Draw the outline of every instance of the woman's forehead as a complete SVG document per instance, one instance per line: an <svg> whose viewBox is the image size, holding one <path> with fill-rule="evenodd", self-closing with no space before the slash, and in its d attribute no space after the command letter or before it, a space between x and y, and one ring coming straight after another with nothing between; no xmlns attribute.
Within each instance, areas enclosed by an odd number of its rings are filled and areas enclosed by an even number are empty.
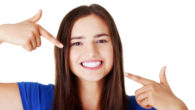
<svg viewBox="0 0 195 110"><path fill-rule="evenodd" d="M94 14L91 14L91 15L80 18L77 20L75 22L72 29L71 33L71 37L78 36L93 36L99 34L105 34L109 35L109 29L105 21L100 17Z"/></svg>

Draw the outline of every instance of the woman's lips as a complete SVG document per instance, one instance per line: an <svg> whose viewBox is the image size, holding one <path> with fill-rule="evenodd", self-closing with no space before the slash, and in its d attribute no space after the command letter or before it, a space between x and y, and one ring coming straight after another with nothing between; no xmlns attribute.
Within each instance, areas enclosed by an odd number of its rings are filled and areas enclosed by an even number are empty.
<svg viewBox="0 0 195 110"><path fill-rule="evenodd" d="M103 61L99 60L87 60L89 61L85 61L81 62L81 66L86 69L91 70L96 70L101 68L103 64ZM94 66L97 65L99 66ZM101 64L98 64L99 63Z"/></svg>

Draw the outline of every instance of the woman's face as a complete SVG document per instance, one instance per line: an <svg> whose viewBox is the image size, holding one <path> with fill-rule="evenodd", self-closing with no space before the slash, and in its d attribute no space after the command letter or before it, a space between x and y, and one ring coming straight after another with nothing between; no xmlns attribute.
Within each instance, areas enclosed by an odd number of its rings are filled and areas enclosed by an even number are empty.
<svg viewBox="0 0 195 110"><path fill-rule="evenodd" d="M71 34L71 38L70 57L69 62L71 71L80 79L78 80L92 81L94 82L99 81L102 79L109 73L113 66L113 48L111 40L109 33L109 29L107 25L104 21L104 20L97 16L98 15L91 14L91 15L84 17L80 18L74 23Z"/></svg>

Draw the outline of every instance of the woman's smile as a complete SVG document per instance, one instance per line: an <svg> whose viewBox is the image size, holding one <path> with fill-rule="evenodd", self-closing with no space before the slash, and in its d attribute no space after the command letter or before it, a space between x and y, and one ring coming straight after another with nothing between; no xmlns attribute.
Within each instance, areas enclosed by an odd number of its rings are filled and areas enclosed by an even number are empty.
<svg viewBox="0 0 195 110"><path fill-rule="evenodd" d="M92 70L96 70L101 68L103 64L103 61L101 60L87 60L89 61L85 61L81 62L81 66L86 69Z"/></svg>

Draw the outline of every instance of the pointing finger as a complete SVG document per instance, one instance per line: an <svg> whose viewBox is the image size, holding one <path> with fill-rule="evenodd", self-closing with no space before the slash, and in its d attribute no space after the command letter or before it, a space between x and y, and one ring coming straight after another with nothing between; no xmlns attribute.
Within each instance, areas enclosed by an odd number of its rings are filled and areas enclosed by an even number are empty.
<svg viewBox="0 0 195 110"><path fill-rule="evenodd" d="M125 76L130 79L134 80L134 81L139 83L143 85L146 85L154 83L154 81L148 79L135 75L129 73L125 73Z"/></svg>
<svg viewBox="0 0 195 110"><path fill-rule="evenodd" d="M63 48L63 44L54 37L47 31L39 25L40 34L45 38L47 39L55 45L60 48Z"/></svg>

